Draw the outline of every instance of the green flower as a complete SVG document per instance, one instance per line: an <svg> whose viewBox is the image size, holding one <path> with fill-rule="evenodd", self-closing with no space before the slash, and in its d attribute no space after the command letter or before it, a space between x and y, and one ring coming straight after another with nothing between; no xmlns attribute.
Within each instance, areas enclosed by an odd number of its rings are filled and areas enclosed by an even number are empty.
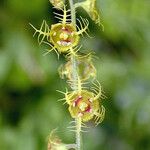
<svg viewBox="0 0 150 150"><path fill-rule="evenodd" d="M66 24L64 25L60 23L56 24L55 24L51 26L50 36L50 40L53 45L57 48L60 53L62 52L66 52L72 47L77 45L79 40L79 36L77 35L76 28L75 29L74 25L70 24Z"/></svg>

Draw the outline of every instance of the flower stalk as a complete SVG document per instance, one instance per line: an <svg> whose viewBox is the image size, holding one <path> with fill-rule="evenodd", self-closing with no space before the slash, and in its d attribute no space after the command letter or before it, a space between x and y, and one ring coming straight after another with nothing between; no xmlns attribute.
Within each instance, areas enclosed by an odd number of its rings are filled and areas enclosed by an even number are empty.
<svg viewBox="0 0 150 150"><path fill-rule="evenodd" d="M76 150L81 150L81 119L80 117L76 119L75 118L76 129L75 134L76 132L76 143L75 141L76 145ZM73 76L73 81L77 81L78 77L77 68L77 64L76 59L73 54L71 57L72 65L73 70L72 68L73 74L72 72ZM76 19L75 8L73 0L69 0L70 7L71 11L71 19L72 23L76 26ZM72 88L75 90L78 88L76 86ZM73 85L76 85L76 83L73 83Z"/></svg>
<svg viewBox="0 0 150 150"><path fill-rule="evenodd" d="M64 98L60 99L60 101L65 101L64 104L67 104L69 112L74 121L71 122L70 131L75 131L75 143L71 144L64 144L59 137L55 136L53 131L50 135L48 143L48 150L70 150L68 149L83 150L82 143L82 137L81 133L87 129L86 122L87 122L93 119L96 125L97 125L103 121L105 114L105 109L102 104L102 99L104 96L102 92L101 86L99 82L95 79L96 77L96 69L93 64L92 59L92 53L84 54L82 51L82 46L79 46L80 36L84 34L88 35L88 28L89 22L87 19L80 17L80 19L76 18L76 8L81 6L83 3L83 7L94 21L97 23L99 16L97 10L95 6L97 0L86 0L81 3L74 3L74 0L69 0L70 9L66 10L65 0L50 0L51 4L57 9L62 10L63 14L57 13L54 12L55 18L59 19L59 23L54 24L49 27L45 20L43 22L40 29L35 28L31 23L30 25L35 31L34 36L37 35L39 44L44 44L48 45L51 49L47 49L45 54L55 51L59 59L59 55L64 54L67 62L63 65L61 65L59 69L59 73L61 78L66 78L68 84L71 90L66 89L66 92L58 91L63 94L64 94Z"/></svg>

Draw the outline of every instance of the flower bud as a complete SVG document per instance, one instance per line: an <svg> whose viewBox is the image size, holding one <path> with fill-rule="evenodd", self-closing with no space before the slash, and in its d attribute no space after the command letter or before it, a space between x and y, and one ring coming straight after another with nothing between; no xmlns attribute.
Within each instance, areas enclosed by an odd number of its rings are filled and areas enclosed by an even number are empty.
<svg viewBox="0 0 150 150"><path fill-rule="evenodd" d="M62 143L61 139L57 136L55 135L55 131L57 130L53 130L50 134L49 136L47 150L67 150L66 146L64 146L66 145Z"/></svg>
<svg viewBox="0 0 150 150"><path fill-rule="evenodd" d="M63 0L49 0L52 5L56 8L59 9L63 8L64 2Z"/></svg>
<svg viewBox="0 0 150 150"><path fill-rule="evenodd" d="M76 59L77 65L77 70L79 77L80 75L81 80L87 80L91 77L95 78L96 76L96 70L93 64L91 59L91 55L87 55L86 57L83 57ZM72 69L73 64L71 63L73 63L70 59L66 64L61 66L59 69L59 73L61 78L62 78L66 77L67 79L72 80L73 75L74 71L73 73L73 67Z"/></svg>

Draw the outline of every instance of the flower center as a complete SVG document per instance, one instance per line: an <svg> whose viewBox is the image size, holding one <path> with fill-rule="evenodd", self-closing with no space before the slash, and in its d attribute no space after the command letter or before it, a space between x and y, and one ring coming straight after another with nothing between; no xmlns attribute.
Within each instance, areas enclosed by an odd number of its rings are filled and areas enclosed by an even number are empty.
<svg viewBox="0 0 150 150"><path fill-rule="evenodd" d="M88 105L84 102L80 102L78 106L79 107L81 111L85 111L87 109Z"/></svg>
<svg viewBox="0 0 150 150"><path fill-rule="evenodd" d="M73 102L73 107L78 107L81 110L81 112L91 112L91 106L90 105L91 102L89 101L89 99L87 100L87 102L85 100L84 101L82 96L79 96L74 100L74 102ZM89 102L90 102L90 103Z"/></svg>
<svg viewBox="0 0 150 150"><path fill-rule="evenodd" d="M60 39L65 40L67 40L69 36L69 35L65 33L61 33L60 35Z"/></svg>
<svg viewBox="0 0 150 150"><path fill-rule="evenodd" d="M76 32L76 28L71 24L65 24L67 25L59 24L59 23L57 24L52 26L51 29L50 33L51 37L50 35L51 39L50 40L55 47L61 52L65 52L71 47L77 45L79 38L79 36L75 34Z"/></svg>

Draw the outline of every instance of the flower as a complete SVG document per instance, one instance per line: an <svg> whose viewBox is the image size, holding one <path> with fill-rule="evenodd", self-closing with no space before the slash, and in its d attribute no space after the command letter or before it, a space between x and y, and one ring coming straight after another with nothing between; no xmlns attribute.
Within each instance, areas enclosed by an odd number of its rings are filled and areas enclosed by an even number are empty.
<svg viewBox="0 0 150 150"><path fill-rule="evenodd" d="M97 125L103 121L105 114L105 109L101 103L100 103L99 99L102 95L101 88L100 84L96 85L95 83L92 83L96 86L91 88L94 92L87 90L83 89L83 86L81 89L81 85L79 85L79 89L72 91L68 92L67 90L64 94L64 92L60 92L63 93L65 96L65 98L61 100L65 100L66 102L69 106L69 108L68 108L72 118L81 118L82 121L85 122L89 121L94 118L96 125Z"/></svg>
<svg viewBox="0 0 150 150"><path fill-rule="evenodd" d="M57 23L59 24L55 24L51 26L50 35L50 42L54 45L55 49L56 47L60 53L67 52L70 47L73 47L77 45L79 41L79 37L76 31L76 29L73 24L65 24Z"/></svg>
<svg viewBox="0 0 150 150"><path fill-rule="evenodd" d="M81 117L83 122L86 122L92 119L95 114L99 109L99 101L96 99L94 99L94 95L93 93L86 90L83 90L80 95L78 92L75 92L73 95L72 93L67 96L70 97L69 104L69 111L72 117L72 118Z"/></svg>
<svg viewBox="0 0 150 150"><path fill-rule="evenodd" d="M62 8L63 14L55 13L55 18L59 19L59 21L60 23L53 24L50 28L49 26L44 19L40 28L40 29L35 28L31 23L31 27L35 30L34 37L37 33L38 35L38 40L39 44L45 43L46 44L52 48L50 49L48 49L46 53L44 54L47 54L53 50L57 53L58 57L60 53L67 53L75 55L74 48L77 44L78 46L79 39L79 35L83 35L83 33L86 33L88 35L87 31L89 23L88 20L81 17L80 16L81 20L77 19L79 23L79 27L78 25L73 25L70 18L67 17L70 17L70 10L66 10L65 5L63 10Z"/></svg>

